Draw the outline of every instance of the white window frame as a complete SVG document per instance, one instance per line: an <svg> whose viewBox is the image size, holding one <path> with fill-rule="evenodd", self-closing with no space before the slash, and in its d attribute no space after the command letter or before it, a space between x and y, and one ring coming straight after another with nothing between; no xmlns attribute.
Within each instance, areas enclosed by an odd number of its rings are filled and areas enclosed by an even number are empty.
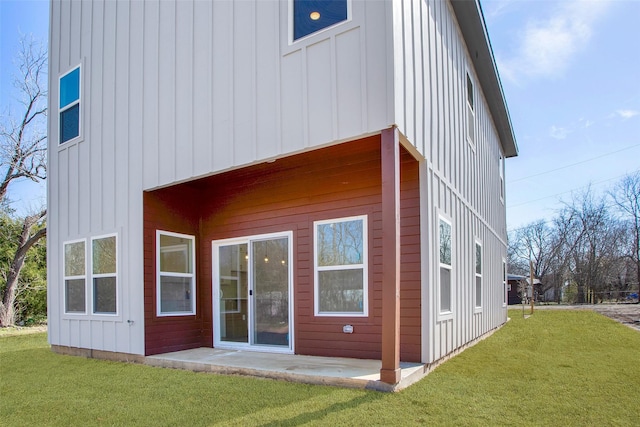
<svg viewBox="0 0 640 427"><path fill-rule="evenodd" d="M484 286L483 280L484 262L484 254L482 242L478 239L475 239L473 259L474 261L474 279L473 284L474 290L473 294L474 298L474 312L481 312L483 307L483 290ZM480 251L480 272L478 272L478 251L477 253L479 247ZM480 281L480 289L478 289L478 278ZM479 297L480 302L478 305L478 298Z"/></svg>
<svg viewBox="0 0 640 427"><path fill-rule="evenodd" d="M156 230L156 315L159 317L184 316L191 316L196 315L196 247L195 236L161 230ZM161 258L160 235L189 239L192 250L191 269L192 273L161 272L160 268ZM191 311L161 312L161 277L171 277L190 278L191 282L190 291L192 296L191 301ZM174 250L180 250L180 248L174 248Z"/></svg>
<svg viewBox="0 0 640 427"><path fill-rule="evenodd" d="M505 190L504 167L505 163L504 159L504 155L500 151L499 160L499 168L500 188L499 190L500 200L503 205L505 201Z"/></svg>
<svg viewBox="0 0 640 427"><path fill-rule="evenodd" d="M313 225L313 248L314 270L314 315L320 317L368 317L368 290L369 286L368 279L368 215L362 215L360 216L354 216L315 221ZM317 231L319 225L353 221L362 220L363 234L363 246L362 263L358 264L323 266L318 266L318 238ZM362 269L363 275L363 300L362 302L363 308L362 312L321 312L319 305L319 272L323 271L340 270L347 270L350 269Z"/></svg>
<svg viewBox="0 0 640 427"><path fill-rule="evenodd" d="M117 233L111 233L92 237L90 238L90 257L89 261L90 267L91 285L90 287L92 314L98 316L118 317L119 313L119 281L118 277L119 263L119 255L118 238ZM106 238L115 237L115 252L116 250L115 259L116 265L114 273L107 273L95 274L93 270L93 242L96 240L106 239ZM95 312L95 293L94 278L107 278L110 277L115 277L115 298L116 296L115 312L112 313L108 312Z"/></svg>
<svg viewBox="0 0 640 427"><path fill-rule="evenodd" d="M475 107L476 103L475 84L468 70L466 73L465 86L465 101L467 113L467 128L466 132L468 141L471 147L475 149L476 145L476 125L475 114L476 116ZM471 94L471 102L469 102L469 97ZM468 91L471 89L471 92Z"/></svg>
<svg viewBox="0 0 640 427"><path fill-rule="evenodd" d="M63 312L65 316L82 316L87 315L90 299L87 283L88 275L88 259L87 243L86 239L82 238L63 242L62 249L63 266L62 270L63 278ZM77 243L79 243L82 242L84 246L84 275L66 276L66 251L65 249L67 245ZM66 284L67 280L78 280L83 278L84 282L85 297L84 306L84 312L77 312L67 311L67 288Z"/></svg>
<svg viewBox="0 0 640 427"><path fill-rule="evenodd" d="M84 73L82 63L80 63L59 76L58 81L58 90L57 109L58 133L57 137L58 143L58 147L66 147L71 143L77 142L82 139L83 132L83 128L82 124L83 120L82 108L83 104L83 85ZM63 78L75 71L75 70L79 70L80 75L78 85L78 99L60 108L61 94L62 93L61 84ZM66 141L61 141L61 114L76 105L78 105L78 135Z"/></svg>
<svg viewBox="0 0 640 427"><path fill-rule="evenodd" d="M508 296L508 292L507 269L507 264L505 258L502 258L502 286L503 300L502 304L504 308L505 307L507 306Z"/></svg>
<svg viewBox="0 0 640 427"><path fill-rule="evenodd" d="M347 16L346 20L341 21L316 31L306 35L297 39L294 39L295 18L294 11L294 0L289 0L288 17L289 17L288 34L288 39L289 45L292 45L308 39L317 35L328 31L341 25L351 22L353 17L352 10L352 0L346 0L347 6Z"/></svg>
<svg viewBox="0 0 640 427"><path fill-rule="evenodd" d="M436 253L438 258L438 264L437 293L438 315L440 320L452 318L454 311L454 271L452 267L454 262L454 252L453 248L454 236L454 229L451 220L440 213L437 217L438 219L436 227L437 231L436 233L437 237L436 245L437 249ZM440 257L440 246L441 242L440 227L441 221L449 225L451 230L450 238L451 254L451 264L442 263ZM441 267L449 270L449 276L450 280L449 285L449 309L443 310L441 305L442 299L442 276L440 272Z"/></svg>

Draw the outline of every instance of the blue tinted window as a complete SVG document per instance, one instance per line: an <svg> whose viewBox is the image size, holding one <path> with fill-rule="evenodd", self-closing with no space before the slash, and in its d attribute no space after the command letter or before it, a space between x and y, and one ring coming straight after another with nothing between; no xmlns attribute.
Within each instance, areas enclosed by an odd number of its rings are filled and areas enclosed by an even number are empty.
<svg viewBox="0 0 640 427"><path fill-rule="evenodd" d="M60 144L79 136L79 103L60 113Z"/></svg>
<svg viewBox="0 0 640 427"><path fill-rule="evenodd" d="M298 39L347 19L347 0L294 0L293 5L294 35L294 40Z"/></svg>
<svg viewBox="0 0 640 427"><path fill-rule="evenodd" d="M63 108L68 105L74 102L79 100L80 92L80 68L78 67L64 76L60 80L60 108Z"/></svg>

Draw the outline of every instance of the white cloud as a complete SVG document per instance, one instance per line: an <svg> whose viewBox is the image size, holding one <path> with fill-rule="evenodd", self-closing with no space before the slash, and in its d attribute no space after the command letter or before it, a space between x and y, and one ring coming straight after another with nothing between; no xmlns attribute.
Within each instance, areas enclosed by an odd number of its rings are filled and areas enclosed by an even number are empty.
<svg viewBox="0 0 640 427"><path fill-rule="evenodd" d="M619 116L623 119L628 119L638 115L640 115L640 112L635 110L617 110L616 113Z"/></svg>
<svg viewBox="0 0 640 427"><path fill-rule="evenodd" d="M546 18L541 20L530 20L526 25L517 41L514 56L505 58L503 54L497 58L502 75L511 80L518 81L520 76L524 76L550 78L562 76L576 55L587 47L593 32L592 28L609 4L607 0L572 0L559 2ZM538 7L544 7L550 4L549 2L533 2Z"/></svg>
<svg viewBox="0 0 640 427"><path fill-rule="evenodd" d="M566 138L570 132L567 128L556 126L555 125L551 127L550 132L550 136L555 139L561 140Z"/></svg>

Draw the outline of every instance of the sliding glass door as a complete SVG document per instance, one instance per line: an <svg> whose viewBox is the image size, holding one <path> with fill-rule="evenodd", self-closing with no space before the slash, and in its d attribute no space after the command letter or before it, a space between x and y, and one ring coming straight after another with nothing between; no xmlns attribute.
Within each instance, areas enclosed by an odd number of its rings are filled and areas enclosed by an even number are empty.
<svg viewBox="0 0 640 427"><path fill-rule="evenodd" d="M219 347L254 347L274 351L292 351L291 328L292 299L290 233L273 235L256 236L239 239L213 242L214 328L214 346Z"/></svg>

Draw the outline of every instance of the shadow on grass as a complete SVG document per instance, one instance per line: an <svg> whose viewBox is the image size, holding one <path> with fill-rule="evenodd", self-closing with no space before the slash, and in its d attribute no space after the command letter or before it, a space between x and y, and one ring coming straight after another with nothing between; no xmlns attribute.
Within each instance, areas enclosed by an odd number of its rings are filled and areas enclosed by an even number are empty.
<svg viewBox="0 0 640 427"><path fill-rule="evenodd" d="M290 418L286 418L261 424L258 424L262 427L291 426L295 426L321 420L330 414L333 414L347 410L352 410L365 403L370 403L383 397L383 393L370 391L367 391L366 394L359 396L347 401L337 402L326 407L319 409L302 413Z"/></svg>

